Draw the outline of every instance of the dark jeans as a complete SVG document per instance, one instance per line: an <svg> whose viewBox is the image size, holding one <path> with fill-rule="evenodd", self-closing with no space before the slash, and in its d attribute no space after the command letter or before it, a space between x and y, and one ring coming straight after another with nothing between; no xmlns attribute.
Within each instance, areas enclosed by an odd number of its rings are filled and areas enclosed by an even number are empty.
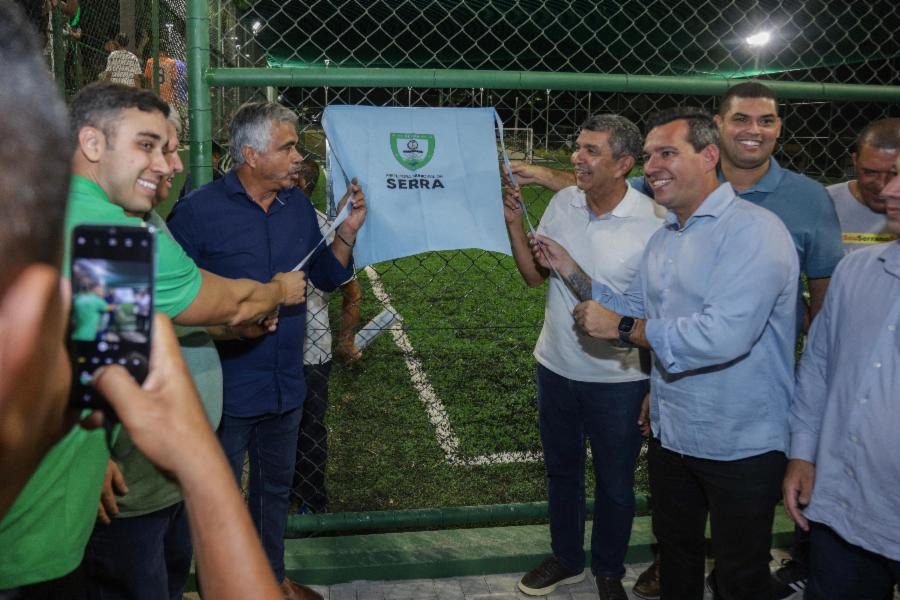
<svg viewBox="0 0 900 600"><path fill-rule="evenodd" d="M304 365L304 373L307 389L297 444L296 467L293 486L295 495L302 506L314 512L324 512L327 508L328 499L325 483L325 473L328 450L327 445L327 429L325 423L325 418L328 405L328 385L332 362L316 365Z"/></svg>
<svg viewBox="0 0 900 600"><path fill-rule="evenodd" d="M691 457L664 449L658 439L651 439L649 446L649 472L653 506L653 529L659 545L661 597L667 600L701 600L704 594L705 526L709 515L713 553L715 560L714 583L719 599L767 600L774 597L768 565L775 506L781 496L781 484L786 464L785 454L775 451L739 460L721 461Z"/></svg>
<svg viewBox="0 0 900 600"><path fill-rule="evenodd" d="M583 547L585 522L585 441L590 440L596 484L591 550L591 570L597 576L620 578L625 574L624 561L634 515L634 469L641 443L637 422L642 401L649 388L648 380L623 383L599 383L577 382L558 375L540 365L537 369L538 404L541 434L548 485L551 543L554 556L570 570L581 571L586 563Z"/></svg>
<svg viewBox="0 0 900 600"><path fill-rule="evenodd" d="M80 567L68 574L53 580L41 582L12 589L0 590L0 600L57 600L61 599L72 600L85 600L85 589L83 573Z"/></svg>
<svg viewBox="0 0 900 600"><path fill-rule="evenodd" d="M284 579L284 539L291 486L294 470L298 429L302 414L302 407L283 414L277 415L269 414L256 417L242 418L223 415L218 433L221 443L237 480L240 485L246 450L249 463L249 488L248 507L271 566L279 582Z"/></svg>
<svg viewBox="0 0 900 600"><path fill-rule="evenodd" d="M900 561L892 560L849 543L827 526L811 522L809 564L810 576L805 593L805 600L890 600L893 596L893 586L900 582Z"/></svg>
<svg viewBox="0 0 900 600"><path fill-rule="evenodd" d="M180 502L174 505L142 516L113 519L109 525L97 523L87 546L82 566L85 578L88 598L94 600L121 599L138 600L181 599L191 566L192 547L184 503Z"/></svg>

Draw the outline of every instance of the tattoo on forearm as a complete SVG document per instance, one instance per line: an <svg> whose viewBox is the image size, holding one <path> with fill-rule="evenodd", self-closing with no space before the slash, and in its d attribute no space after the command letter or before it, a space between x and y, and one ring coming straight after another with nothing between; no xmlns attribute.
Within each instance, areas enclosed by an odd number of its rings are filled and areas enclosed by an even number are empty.
<svg viewBox="0 0 900 600"><path fill-rule="evenodd" d="M592 281L590 277L576 266L576 270L564 280L579 300L583 302L592 299Z"/></svg>

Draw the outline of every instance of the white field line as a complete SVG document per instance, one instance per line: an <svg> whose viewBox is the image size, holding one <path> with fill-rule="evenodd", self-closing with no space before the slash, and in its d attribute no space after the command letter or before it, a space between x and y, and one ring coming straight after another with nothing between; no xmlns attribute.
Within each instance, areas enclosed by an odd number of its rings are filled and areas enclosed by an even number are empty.
<svg viewBox="0 0 900 600"><path fill-rule="evenodd" d="M391 333L395 343L401 350L414 387L424 405L430 421L435 428L437 441L445 456L445 460L452 465L460 464L459 455L459 441L454 432L450 423L449 417L443 404L434 391L408 337L402 330L402 316L400 321L391 326ZM374 295L383 306L395 314L400 314L391 306L390 299L378 275L371 267L366 267L365 272L371 283Z"/></svg>
<svg viewBox="0 0 900 600"><path fill-rule="evenodd" d="M433 389L408 337L402 329L402 317L392 305L378 274L368 265L364 270L371 283L374 295L383 307L399 317L398 321L389 327L395 343L402 352L414 387L426 409L430 421L434 427L438 444L444 453L446 462L452 466L478 466L498 464L525 463L543 462L543 452L501 452L467 458L459 457L459 441L454 431L445 407ZM645 453L647 447L642 445L641 454ZM592 455L588 448L588 456Z"/></svg>

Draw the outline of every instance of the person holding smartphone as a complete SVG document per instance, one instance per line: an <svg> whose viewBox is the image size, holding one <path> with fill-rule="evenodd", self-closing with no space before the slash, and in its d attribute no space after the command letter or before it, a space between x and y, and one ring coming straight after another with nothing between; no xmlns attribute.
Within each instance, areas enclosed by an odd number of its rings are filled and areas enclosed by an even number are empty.
<svg viewBox="0 0 900 600"><path fill-rule="evenodd" d="M166 119L170 108L151 92L105 81L86 86L71 103L71 117L76 143L72 159L72 176L65 230L70 231L82 223L117 225L144 225L141 217L153 206L158 186L172 173L163 152L168 138ZM18 548L0 564L0 589L24 585L37 581L57 578L74 570L79 565L96 516L97 503L106 470L109 453L104 433L72 430L45 459L0 526L0 546ZM251 325L274 313L279 305L295 305L305 301L305 279L302 273L277 273L266 283L249 279L228 279L200 270L175 242L163 235L157 238L156 309L184 325ZM77 477L71 476L77 465Z"/></svg>
<svg viewBox="0 0 900 600"><path fill-rule="evenodd" d="M43 64L35 35L15 4L0 2L0 61L4 66L0 78L0 132L7 143L0 147L0 162L16 167L0 170L0 253L4 258L0 272L0 481L0 549L0 598L81 598L82 593L76 568L81 557L82 532L94 523L93 503L87 513L76 510L80 501L59 496L79 492L72 486L96 469L90 456L81 455L78 445L103 434L74 426L81 412L66 408L72 374L63 344L68 312L68 285L60 285L60 264L71 151L69 126L65 107ZM271 600L281 596L214 435L204 417L166 318L157 317L149 377L140 388L120 366L95 374L94 381L147 456L179 481L185 495L202 585L210 597L225 599L261 598ZM47 481L48 465L66 464L66 474L59 480ZM51 495L53 504L33 499ZM88 495L95 504L99 486ZM46 539L44 548L36 544L39 538ZM88 418L96 427L98 414Z"/></svg>

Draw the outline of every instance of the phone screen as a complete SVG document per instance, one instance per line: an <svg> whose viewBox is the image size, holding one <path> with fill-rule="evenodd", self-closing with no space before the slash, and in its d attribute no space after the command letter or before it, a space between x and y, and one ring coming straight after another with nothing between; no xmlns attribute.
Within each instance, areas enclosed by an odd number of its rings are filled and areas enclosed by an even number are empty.
<svg viewBox="0 0 900 600"><path fill-rule="evenodd" d="M73 230L71 261L72 304L71 308L69 346L74 380L70 402L74 407L110 409L104 399L91 385L92 373L101 366L116 364L124 366L140 384L146 377L148 371L153 315L154 251L154 229L146 227L80 225Z"/></svg>

